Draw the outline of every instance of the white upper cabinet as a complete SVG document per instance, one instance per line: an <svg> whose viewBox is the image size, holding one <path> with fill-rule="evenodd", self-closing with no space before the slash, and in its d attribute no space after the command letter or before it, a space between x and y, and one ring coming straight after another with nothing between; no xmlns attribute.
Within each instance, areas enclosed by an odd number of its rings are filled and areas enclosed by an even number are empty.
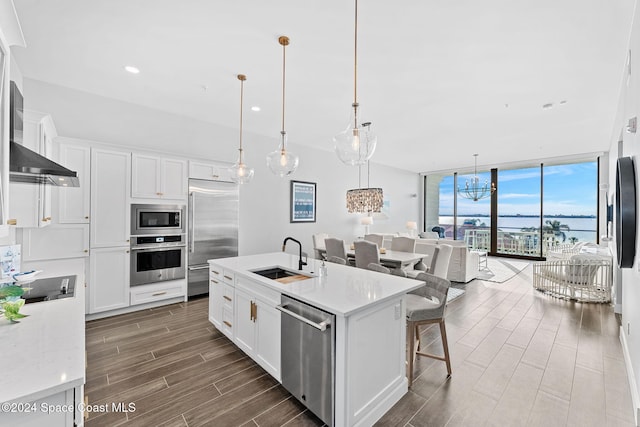
<svg viewBox="0 0 640 427"><path fill-rule="evenodd" d="M229 171L230 164L206 162L189 161L189 178L220 181L232 182L231 175Z"/></svg>
<svg viewBox="0 0 640 427"><path fill-rule="evenodd" d="M9 186L11 200L10 217L18 227L29 228L34 228L50 225L53 219L51 212L51 196L52 190L51 185L45 184L23 183L11 182ZM52 158L53 140L57 135L51 116L43 113L24 110L24 122L23 145L31 150L48 158Z"/></svg>
<svg viewBox="0 0 640 427"><path fill-rule="evenodd" d="M154 156L144 154L132 153L132 181L131 196L135 198L158 199L185 200L187 196L187 167L185 161Z"/></svg>
<svg viewBox="0 0 640 427"><path fill-rule="evenodd" d="M60 164L69 169L77 172L80 185L79 187L56 187L55 190L58 196L56 200L57 204L57 222L75 224L89 223L90 215L90 165L91 155L90 147L76 144L66 143L60 143L58 160Z"/></svg>
<svg viewBox="0 0 640 427"><path fill-rule="evenodd" d="M102 247L128 246L130 237L130 226L129 195L131 179L131 165L129 152L99 149L91 149L91 193L92 197L90 221L91 233L91 248Z"/></svg>

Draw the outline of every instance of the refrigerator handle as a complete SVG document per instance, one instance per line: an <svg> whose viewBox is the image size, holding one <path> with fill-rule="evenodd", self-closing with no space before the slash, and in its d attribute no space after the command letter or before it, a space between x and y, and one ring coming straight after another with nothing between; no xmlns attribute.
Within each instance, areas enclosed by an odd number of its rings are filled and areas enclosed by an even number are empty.
<svg viewBox="0 0 640 427"><path fill-rule="evenodd" d="M195 202L194 193L190 191L189 196L189 252L192 253L195 251L195 228L193 223L194 221L194 214Z"/></svg>

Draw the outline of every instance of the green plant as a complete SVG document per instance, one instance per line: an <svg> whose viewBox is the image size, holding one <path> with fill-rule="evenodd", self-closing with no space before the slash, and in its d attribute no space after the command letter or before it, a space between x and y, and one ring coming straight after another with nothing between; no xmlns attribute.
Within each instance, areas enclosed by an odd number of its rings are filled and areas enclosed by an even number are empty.
<svg viewBox="0 0 640 427"><path fill-rule="evenodd" d="M19 312L20 308L25 304L25 300L20 298L24 294L24 290L21 286L11 285L0 287L0 310L8 320L14 323L18 323L18 320L27 316Z"/></svg>

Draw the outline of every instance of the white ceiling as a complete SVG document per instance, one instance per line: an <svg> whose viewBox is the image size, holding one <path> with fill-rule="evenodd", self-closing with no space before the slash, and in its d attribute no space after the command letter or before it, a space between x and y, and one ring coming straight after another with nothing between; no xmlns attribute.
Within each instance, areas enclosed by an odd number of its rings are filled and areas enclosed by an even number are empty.
<svg viewBox="0 0 640 427"><path fill-rule="evenodd" d="M635 0L395 0L361 0L359 4L358 93L364 119L372 121L379 140L373 161L417 172L472 166L474 153L479 153L479 165L487 165L608 150L626 61L629 34ZM227 126L238 127L239 91L238 73L246 73L245 106L260 105L262 112L245 111L244 130L277 138L280 129L282 48L277 41L279 35L288 35L292 42L287 48L287 81L286 126L290 141L332 151L332 136L346 128L353 94L354 0L183 0L14 0L28 48L15 48L15 56L23 76ZM134 65L142 71L136 76L123 71L124 65ZM545 103L553 103L553 108L543 109Z"/></svg>

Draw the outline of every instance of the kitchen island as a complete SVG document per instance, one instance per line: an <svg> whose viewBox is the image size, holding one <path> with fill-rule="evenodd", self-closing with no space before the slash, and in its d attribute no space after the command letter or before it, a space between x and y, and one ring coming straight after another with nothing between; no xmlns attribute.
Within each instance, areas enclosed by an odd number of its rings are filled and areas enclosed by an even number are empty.
<svg viewBox="0 0 640 427"><path fill-rule="evenodd" d="M73 297L27 304L21 308L20 312L29 316L14 324L0 316L0 365L2 369L0 393L0 425L5 426L79 426L83 425L83 386L85 382L85 307L84 278L77 276Z"/></svg>
<svg viewBox="0 0 640 427"><path fill-rule="evenodd" d="M409 390L406 375L406 309L403 296L410 291L418 288L424 284L418 281L337 264L326 263L326 275L320 276L320 261L311 259L302 271L298 270L298 257L284 253L265 254L210 260L210 299L209 320L221 331L276 379L281 382L294 367L281 362L283 348L290 349L289 343L282 341L281 326L286 314L281 312L283 295L336 316L329 326L335 337L332 366L334 422L325 422L338 426L371 426ZM270 279L255 272L278 269L303 275ZM303 394L301 400L314 398ZM301 340L297 347L305 347Z"/></svg>

